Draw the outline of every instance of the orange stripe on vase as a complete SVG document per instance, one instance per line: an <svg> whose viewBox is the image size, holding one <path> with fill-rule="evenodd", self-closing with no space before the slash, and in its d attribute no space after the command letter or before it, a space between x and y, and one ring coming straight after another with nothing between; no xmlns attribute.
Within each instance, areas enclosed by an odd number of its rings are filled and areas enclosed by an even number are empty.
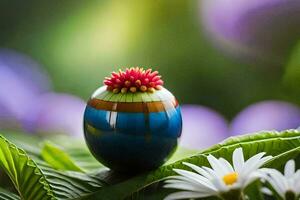
<svg viewBox="0 0 300 200"><path fill-rule="evenodd" d="M116 102L106 101L99 99L93 98L88 101L88 105L94 108L99 110L103 110L121 112L139 112L143 113L144 112L148 113L153 112L160 112L174 108L178 107L178 101L174 98L173 100L165 101L142 102Z"/></svg>

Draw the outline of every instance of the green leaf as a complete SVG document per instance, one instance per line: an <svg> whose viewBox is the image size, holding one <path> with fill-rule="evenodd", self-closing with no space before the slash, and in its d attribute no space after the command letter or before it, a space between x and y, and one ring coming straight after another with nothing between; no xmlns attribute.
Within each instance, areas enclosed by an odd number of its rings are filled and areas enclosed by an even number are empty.
<svg viewBox="0 0 300 200"><path fill-rule="evenodd" d="M81 138L76 138L64 135L56 135L45 138L52 143L50 145L58 148L65 152L72 161L78 167L82 170L87 171L100 171L98 170L105 167L95 159L90 152L87 147L83 139ZM45 145L43 140L39 137L35 135L32 135L20 132L5 132L3 135L13 143L20 148L26 151L29 156L34 159L42 159L42 154L41 149ZM0 182L1 184L1 179Z"/></svg>
<svg viewBox="0 0 300 200"><path fill-rule="evenodd" d="M8 141L2 136L0 136L0 166L6 173L10 178L14 185L16 190L17 190L21 199L32 200L41 200L54 199L53 191L39 167L36 164L26 153L26 152L18 148L14 145Z"/></svg>
<svg viewBox="0 0 300 200"><path fill-rule="evenodd" d="M196 153L200 150L195 150L187 149L183 147L179 146L174 154L167 162L165 165L167 165L175 162L182 159L193 156L193 155L198 154Z"/></svg>
<svg viewBox="0 0 300 200"><path fill-rule="evenodd" d="M86 144L84 140L81 138L82 139L67 137L68 136L59 135L61 136L56 136L53 138L48 138L53 144L58 145L58 146L63 148L64 152L68 154L70 158L77 166L85 171L89 171L89 172L93 171L97 171L105 167L94 158L88 149ZM64 141L68 141L67 143Z"/></svg>
<svg viewBox="0 0 300 200"><path fill-rule="evenodd" d="M53 144L49 142L45 142L41 152L42 158L51 166L55 169L63 170L68 171L76 171L83 172L83 170L75 164L68 154L58 147Z"/></svg>
<svg viewBox="0 0 300 200"><path fill-rule="evenodd" d="M5 139L4 137L0 136L0 165L13 182L15 188L18 192L21 199L28 200L33 200L56 199L60 200L69 199L78 199L95 192L99 190L102 186L106 184L102 179L102 177L75 171L60 171L53 168L40 157L37 155L34 156L34 161L27 155L25 151L17 147ZM55 150L54 153L58 153Z"/></svg>
<svg viewBox="0 0 300 200"><path fill-rule="evenodd" d="M77 147L79 148L70 148L66 149L66 151L70 156L73 161L82 169L85 171L93 172L94 171L98 171L101 169L106 169L103 165L92 156L89 150L86 149L86 145L85 148Z"/></svg>
<svg viewBox="0 0 300 200"><path fill-rule="evenodd" d="M40 145L42 141L42 139L38 136L31 134L22 132L6 131L0 134L5 137L5 138L18 147L26 151L27 154L31 156L35 156L35 157L40 155Z"/></svg>
<svg viewBox="0 0 300 200"><path fill-rule="evenodd" d="M38 161L38 165L39 165L51 186L54 188L54 194L57 199L78 199L91 194L99 190L105 183L101 178L91 174L87 174L79 172L65 171L57 171L52 168L46 163L42 161Z"/></svg>
<svg viewBox="0 0 300 200"><path fill-rule="evenodd" d="M28 166L24 165L24 160L18 157L24 156L33 163L40 175L47 184L51 192L51 199L99 199L103 200L136 199L161 199L170 192L160 187L155 187L158 183L161 184L165 177L174 174L173 169L178 168L189 169L181 163L184 161L203 166L209 166L206 156L211 154L217 157L223 157L231 161L232 152L238 147L243 147L244 153L246 159L259 152L264 152L275 157L265 166L281 169L287 160L294 158L299 158L300 152L300 132L295 130L281 132L263 132L255 134L238 137L230 138L221 143L192 156L163 166L156 170L133 177L117 174L102 168L89 153L85 146L75 145L63 146L63 150L50 143L46 143L42 151L38 149L31 154L27 155L23 150L19 149L2 137L0 137L0 165L9 176L22 199L44 199L42 198L23 198L22 191L18 189L20 184L16 184L15 178L19 183L23 183L28 177L24 171ZM94 162L92 169L92 173L83 173L77 169L82 169L82 162L85 166L89 161ZM181 151L173 160L178 160L184 156L196 153ZM32 185L41 183L38 178L37 183L33 181L27 182ZM253 196L255 189L250 188L248 193ZM16 173L22 168L22 176ZM99 169L105 171L95 175ZM57 170L53 168L68 170L73 171L67 171ZM37 190L33 185L31 191ZM2 193L7 195L7 190ZM59 158L61 154L65 156Z"/></svg>
<svg viewBox="0 0 300 200"><path fill-rule="evenodd" d="M85 199L117 200L126 198L131 196L150 185L154 183L158 182L171 175L174 175L173 169L175 168L190 169L181 163L184 162L189 162L199 166L208 166L207 155L211 154L217 157L223 157L228 160L231 161L232 152L238 147L242 147L244 151L245 160L246 159L260 152L265 152L269 155L272 155L276 157L268 164L271 166L277 168L283 165L288 159L293 158L299 155L300 137L300 132L296 130L289 130L282 132L277 132L273 131L269 132L260 132L260 133L230 138L221 143L201 152L194 156L176 162L172 164L163 166L156 170L149 173L140 175L110 186L101 189L94 194Z"/></svg>
<svg viewBox="0 0 300 200"><path fill-rule="evenodd" d="M21 200L19 196L13 193L2 188L0 188L0 200Z"/></svg>

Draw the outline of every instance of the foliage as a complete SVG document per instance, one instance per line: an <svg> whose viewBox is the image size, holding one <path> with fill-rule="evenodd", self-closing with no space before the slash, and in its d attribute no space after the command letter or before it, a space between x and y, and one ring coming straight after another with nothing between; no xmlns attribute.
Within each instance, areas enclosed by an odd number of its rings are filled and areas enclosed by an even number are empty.
<svg viewBox="0 0 300 200"><path fill-rule="evenodd" d="M44 199L54 199L54 193L48 181L45 177L41 170L31 158L22 150L18 148L5 139L6 138L0 137L0 161L1 159L0 165L8 176L9 176L19 194L21 199L35 200Z"/></svg>
<svg viewBox="0 0 300 200"><path fill-rule="evenodd" d="M2 136L0 138L0 165L2 169L1 173L7 174L14 187L9 187L9 181L1 178L0 183L0 199L37 199L41 200L46 199L99 199L103 200L136 199L161 199L171 191L161 187L161 181L170 175L174 174L173 168L189 169L182 164L183 161L206 167L208 164L206 156L211 154L217 157L222 156L230 161L232 152L238 147L243 147L245 158L249 158L259 152L265 152L269 155L273 155L275 157L266 165L280 170L287 160L293 158L297 158L300 152L300 132L296 130L290 130L282 132L261 132L254 134L230 138L219 144L213 146L192 156L193 152L183 150L179 150L179 156L175 154L173 163L170 162L156 170L142 174L134 175L119 174L112 172L100 165L95 164L93 158L86 150L85 145L79 145L75 147L71 145L62 146L55 141L47 142L37 139L41 145L30 146L26 154L28 145L21 145L25 150L17 147ZM247 191L250 197L260 199L261 195L258 191L259 186L255 184L248 187ZM22 143L21 136L15 140L11 139L16 143ZM182 160L185 151L187 156ZM89 160L93 164L88 166ZM74 144L79 144L74 141Z"/></svg>
<svg viewBox="0 0 300 200"><path fill-rule="evenodd" d="M48 142L46 142L42 150L41 154L44 160L55 169L65 170L72 171L76 171L83 172L83 170L74 163L70 158L67 153L63 151L54 145Z"/></svg>

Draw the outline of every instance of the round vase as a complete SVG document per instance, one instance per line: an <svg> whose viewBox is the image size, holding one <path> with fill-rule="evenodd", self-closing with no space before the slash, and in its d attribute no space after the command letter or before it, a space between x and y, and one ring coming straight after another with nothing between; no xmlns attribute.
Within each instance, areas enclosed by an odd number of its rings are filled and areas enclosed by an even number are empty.
<svg viewBox="0 0 300 200"><path fill-rule="evenodd" d="M176 99L167 89L163 88L152 93L148 92L124 93L120 93L116 94L111 91L108 91L106 86L102 86L94 92L87 104L84 116L84 135L88 146L93 155L103 164L113 170L118 171L143 171L153 169L162 165L172 154L175 150L182 130L182 119L179 105Z"/></svg>

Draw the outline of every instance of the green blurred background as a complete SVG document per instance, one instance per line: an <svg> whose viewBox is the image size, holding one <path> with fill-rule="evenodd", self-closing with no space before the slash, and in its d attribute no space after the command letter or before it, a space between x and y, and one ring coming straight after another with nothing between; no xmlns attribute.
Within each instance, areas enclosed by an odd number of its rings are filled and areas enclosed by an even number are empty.
<svg viewBox="0 0 300 200"><path fill-rule="evenodd" d="M105 1L60 1L56 0L38 1L29 0L25 3L21 1L0 1L0 46L17 50L31 56L45 67L53 81L53 88L59 92L67 92L88 99L92 92L101 85L104 77L108 76L110 72L124 66L146 66L159 70L165 82L165 86L175 94L181 103L199 104L211 107L223 114L229 120L247 105L264 99L282 99L296 103L300 103L282 84L284 68L281 64L271 66L252 62L250 64L242 59L237 59L228 56L213 46L202 27L199 12L199 1L185 0L173 0L157 1L149 0L119 1L115 0Z"/></svg>

